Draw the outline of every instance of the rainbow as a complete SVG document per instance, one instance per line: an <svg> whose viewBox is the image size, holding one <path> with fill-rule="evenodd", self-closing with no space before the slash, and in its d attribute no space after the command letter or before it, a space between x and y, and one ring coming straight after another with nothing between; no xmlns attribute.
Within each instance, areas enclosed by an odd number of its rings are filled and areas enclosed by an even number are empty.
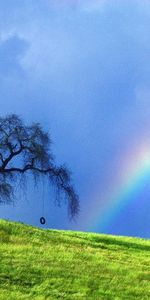
<svg viewBox="0 0 150 300"><path fill-rule="evenodd" d="M106 232L109 225L129 203L135 200L150 182L150 152L145 149L133 159L130 164L128 162L128 167L126 167L126 172L124 169L124 175L121 181L121 185L115 191L114 195L105 201L106 204L99 214L96 215L94 219L91 223L93 225L88 229L91 231L95 231Z"/></svg>

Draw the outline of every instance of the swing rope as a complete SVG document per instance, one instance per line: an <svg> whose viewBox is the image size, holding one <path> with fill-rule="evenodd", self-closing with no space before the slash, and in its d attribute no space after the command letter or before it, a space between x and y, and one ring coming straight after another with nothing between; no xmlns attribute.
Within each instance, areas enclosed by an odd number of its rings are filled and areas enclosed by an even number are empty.
<svg viewBox="0 0 150 300"><path fill-rule="evenodd" d="M43 179L43 183L42 186L43 184L42 191L42 213L44 216L45 210L45 194L44 185L44 181Z"/></svg>
<svg viewBox="0 0 150 300"><path fill-rule="evenodd" d="M44 180L43 178L42 185L42 215L44 215L40 218L40 222L43 226L46 222L46 219L44 218L45 210L45 193L44 184Z"/></svg>

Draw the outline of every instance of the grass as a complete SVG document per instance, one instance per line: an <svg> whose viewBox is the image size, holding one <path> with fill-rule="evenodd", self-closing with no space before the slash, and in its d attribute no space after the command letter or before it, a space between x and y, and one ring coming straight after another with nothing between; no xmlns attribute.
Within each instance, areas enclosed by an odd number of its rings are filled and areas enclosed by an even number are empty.
<svg viewBox="0 0 150 300"><path fill-rule="evenodd" d="M57 299L76 300L98 300L105 299L105 300L150 299L150 241L148 240L124 237L120 237L87 233L51 230L42 230L29 226L17 223L0 220L0 300L31 300L43 300L48 299L53 300Z"/></svg>

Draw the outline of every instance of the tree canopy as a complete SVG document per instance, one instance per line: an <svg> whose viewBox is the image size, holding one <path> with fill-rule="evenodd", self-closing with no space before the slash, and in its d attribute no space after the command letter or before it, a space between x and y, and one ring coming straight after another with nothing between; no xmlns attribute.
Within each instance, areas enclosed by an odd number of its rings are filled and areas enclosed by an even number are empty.
<svg viewBox="0 0 150 300"><path fill-rule="evenodd" d="M21 177L31 174L36 181L39 181L41 177L47 177L50 185L54 185L56 188L56 194L60 197L64 195L68 202L68 210L71 217L75 216L79 210L79 199L72 185L70 172L68 170L64 165L58 167L55 163L51 148L52 141L48 133L44 131L39 123L33 123L30 125L26 125L19 116L12 114L4 117L0 117L0 202L10 201L15 194L15 188L14 190L15 182Z"/></svg>

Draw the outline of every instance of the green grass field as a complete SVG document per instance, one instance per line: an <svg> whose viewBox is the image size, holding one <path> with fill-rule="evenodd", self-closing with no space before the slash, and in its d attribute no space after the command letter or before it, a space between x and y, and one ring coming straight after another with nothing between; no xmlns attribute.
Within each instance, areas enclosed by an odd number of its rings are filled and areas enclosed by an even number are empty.
<svg viewBox="0 0 150 300"><path fill-rule="evenodd" d="M122 299L150 299L150 241L141 239L120 237L78 232L50 230L42 230L29 226L18 223L10 222L0 220L0 300L18 299L20 300L24 299L28 300L33 299L41 300L48 299L64 299L73 300L86 299L90 300L107 299L113 299L117 300Z"/></svg>

